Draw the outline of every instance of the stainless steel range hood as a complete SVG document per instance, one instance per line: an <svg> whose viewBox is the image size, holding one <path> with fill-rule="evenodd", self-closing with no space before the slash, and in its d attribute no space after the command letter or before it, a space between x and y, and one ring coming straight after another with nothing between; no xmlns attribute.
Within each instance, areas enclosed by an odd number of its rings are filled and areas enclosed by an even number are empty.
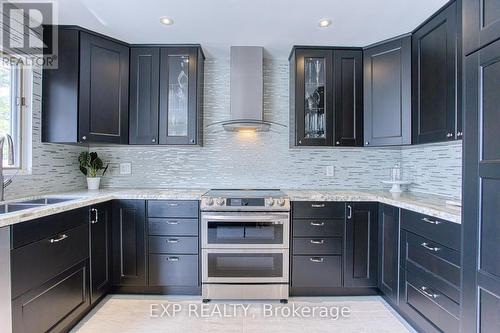
<svg viewBox="0 0 500 333"><path fill-rule="evenodd" d="M239 131L243 130L254 131L268 131L272 123L263 120L263 48L255 46L232 46L230 52L230 120L222 122L224 129L228 131Z"/></svg>

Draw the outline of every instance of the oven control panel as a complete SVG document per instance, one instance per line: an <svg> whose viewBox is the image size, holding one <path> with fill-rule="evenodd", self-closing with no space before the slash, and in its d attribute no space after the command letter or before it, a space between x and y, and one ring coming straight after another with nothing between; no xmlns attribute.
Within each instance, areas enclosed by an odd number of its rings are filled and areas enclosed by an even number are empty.
<svg viewBox="0 0 500 333"><path fill-rule="evenodd" d="M290 211L290 202L288 198L236 198L212 197L208 196L206 197L202 197L200 209L203 211L265 211Z"/></svg>

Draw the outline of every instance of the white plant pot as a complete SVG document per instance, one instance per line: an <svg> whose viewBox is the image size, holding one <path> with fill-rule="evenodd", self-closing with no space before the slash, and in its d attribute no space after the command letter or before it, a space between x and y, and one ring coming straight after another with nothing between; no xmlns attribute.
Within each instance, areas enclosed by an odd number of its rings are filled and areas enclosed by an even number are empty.
<svg viewBox="0 0 500 333"><path fill-rule="evenodd" d="M98 190L100 185L100 182L101 178L99 177L87 177L87 184L88 190Z"/></svg>

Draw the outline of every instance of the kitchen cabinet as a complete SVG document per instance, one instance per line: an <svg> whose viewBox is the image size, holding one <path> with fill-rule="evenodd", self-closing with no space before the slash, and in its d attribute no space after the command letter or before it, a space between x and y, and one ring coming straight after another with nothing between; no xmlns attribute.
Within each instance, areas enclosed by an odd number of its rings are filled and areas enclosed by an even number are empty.
<svg viewBox="0 0 500 333"><path fill-rule="evenodd" d="M378 203L347 203L346 207L344 253L344 287L377 287L378 254Z"/></svg>
<svg viewBox="0 0 500 333"><path fill-rule="evenodd" d="M461 48L458 38L460 29L456 3L452 2L429 19L412 34L412 109L413 144L454 140L462 138L461 86L461 59L462 55Z"/></svg>
<svg viewBox="0 0 500 333"><path fill-rule="evenodd" d="M130 104L129 127L129 143L146 145L151 144L158 144L159 127L159 91L160 59L160 49L156 47L132 47L130 53Z"/></svg>
<svg viewBox="0 0 500 333"><path fill-rule="evenodd" d="M500 3L496 0L462 0L464 23L463 33L464 51L466 55L467 55L493 42L500 38Z"/></svg>
<svg viewBox="0 0 500 333"><path fill-rule="evenodd" d="M380 204L379 208L378 231L378 286L382 293L392 302L396 304L398 300L399 270L399 209L385 204Z"/></svg>
<svg viewBox="0 0 500 333"><path fill-rule="evenodd" d="M112 236L113 276L113 286L147 286L147 262L146 221L146 203L142 200L118 200L113 202L112 223Z"/></svg>
<svg viewBox="0 0 500 333"><path fill-rule="evenodd" d="M411 144L411 35L390 40L365 49L363 53L364 66L364 146L383 146Z"/></svg>
<svg viewBox="0 0 500 333"><path fill-rule="evenodd" d="M128 144L129 47L123 43L91 32L77 27L58 26L58 40L59 52L57 68L43 68L42 113L42 141L54 143L101 143ZM46 27L45 33L50 33L50 27Z"/></svg>
<svg viewBox="0 0 500 333"><path fill-rule="evenodd" d="M107 294L111 286L112 281L111 276L112 272L111 257L112 242L111 221L111 203L104 203L90 207L89 211L90 241L90 288L91 304L94 305L103 297Z"/></svg>
<svg viewBox="0 0 500 333"><path fill-rule="evenodd" d="M130 91L130 144L153 145L202 145L202 109L204 56L200 46L177 47L163 46L149 47L135 46L131 48Z"/></svg>
<svg viewBox="0 0 500 333"><path fill-rule="evenodd" d="M465 103L467 111L465 115L466 131L464 139L464 149L466 153L464 157L463 219L462 225L464 236L462 240L463 251L462 298L462 332L495 332L499 330L498 311L500 307L500 249L499 245L500 233L500 226L498 222L500 193L498 189L500 184L500 135L499 110L500 97L498 90L500 79L500 41L496 41L465 57ZM489 22L498 7L496 2L484 1L487 18ZM471 20L466 10L464 16L465 21ZM497 23L494 31L499 32Z"/></svg>
<svg viewBox="0 0 500 333"><path fill-rule="evenodd" d="M294 47L290 59L290 143L292 147L311 146L353 146L362 145L362 50L355 48L334 49L311 47Z"/></svg>

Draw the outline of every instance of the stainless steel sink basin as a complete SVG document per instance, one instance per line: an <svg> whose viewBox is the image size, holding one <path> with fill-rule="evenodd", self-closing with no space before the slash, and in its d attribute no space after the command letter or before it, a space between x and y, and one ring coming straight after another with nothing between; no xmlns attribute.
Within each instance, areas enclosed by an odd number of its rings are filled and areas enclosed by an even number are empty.
<svg viewBox="0 0 500 333"><path fill-rule="evenodd" d="M10 204L4 204L0 205L0 214L6 214L4 213L14 212L22 210L44 206L54 204L80 199L78 198L41 198L39 199L30 200L8 203Z"/></svg>
<svg viewBox="0 0 500 333"><path fill-rule="evenodd" d="M22 210L44 206L43 204L20 204L14 203L12 204L8 204L0 205L0 214L19 211Z"/></svg>

